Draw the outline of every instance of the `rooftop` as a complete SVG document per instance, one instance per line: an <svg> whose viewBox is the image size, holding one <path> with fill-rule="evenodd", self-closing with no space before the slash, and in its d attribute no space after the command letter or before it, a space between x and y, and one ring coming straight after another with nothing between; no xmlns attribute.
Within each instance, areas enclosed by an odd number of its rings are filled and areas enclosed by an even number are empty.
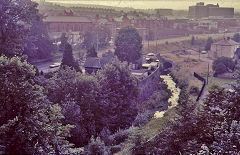
<svg viewBox="0 0 240 155"><path fill-rule="evenodd" d="M222 40L221 40L215 43L212 44L216 45L229 46L239 45L240 44L231 39L224 39Z"/></svg>
<svg viewBox="0 0 240 155"><path fill-rule="evenodd" d="M87 17L79 16L49 16L45 18L44 21L45 22L71 22L76 23L81 22L85 23L89 23L93 22Z"/></svg>

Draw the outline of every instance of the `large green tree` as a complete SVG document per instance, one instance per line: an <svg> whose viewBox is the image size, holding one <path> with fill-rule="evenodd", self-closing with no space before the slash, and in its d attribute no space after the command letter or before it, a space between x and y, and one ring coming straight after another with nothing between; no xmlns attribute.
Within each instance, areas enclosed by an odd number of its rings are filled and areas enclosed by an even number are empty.
<svg viewBox="0 0 240 155"><path fill-rule="evenodd" d="M53 47L52 43L49 39L46 29L46 27L42 20L43 18L38 12L37 7L37 3L30 0L7 0L5 1L0 1L0 55L3 54L9 57L11 57L15 55L20 56L24 54L28 56L29 60L49 57L51 52L53 51Z"/></svg>
<svg viewBox="0 0 240 155"><path fill-rule="evenodd" d="M121 61L126 61L130 63L136 63L137 60L141 57L142 43L142 39L141 37L135 28L130 27L126 27L121 29L120 30L116 38L115 43L116 48L115 49L115 54L119 59Z"/></svg>
<svg viewBox="0 0 240 155"><path fill-rule="evenodd" d="M68 125L63 125L61 121L64 117L61 113L61 108L56 104L52 104L43 93L43 87L36 84L35 79L36 72L33 66L29 65L26 61L22 62L20 58L14 57L10 59L4 56L0 56L0 105L0 144L3 149L2 151L6 154L60 154L70 153L71 144L66 139L69 135L69 131L74 126Z"/></svg>
<svg viewBox="0 0 240 155"><path fill-rule="evenodd" d="M88 75L83 75L67 66L64 68L62 68L52 75L49 79L45 79L45 82L42 82L41 86L42 84L47 90L48 99L54 103L59 103L62 108L63 115L65 116L64 122L72 124L77 127L71 130L72 137L69 138L69 142L70 141L78 146L83 146L87 144L92 135L97 137L97 132L99 132L103 129L99 129L98 124L102 124L104 122L97 119L101 117L99 111L99 100L97 100L98 96L99 96L98 91L98 83L95 77ZM95 115L99 115L98 117Z"/></svg>
<svg viewBox="0 0 240 155"><path fill-rule="evenodd" d="M101 95L102 104L101 106L103 110L107 125L111 131L115 131L120 128L125 128L129 127L135 118L137 114L137 107L136 109L138 95L137 82L135 78L131 74L126 64L123 64L116 60L110 64L106 65L103 70L101 70L97 73L97 77L99 82Z"/></svg>
<svg viewBox="0 0 240 155"><path fill-rule="evenodd" d="M30 28L31 20L32 19L28 18L30 13L28 8L31 3L25 0L22 1L18 0L16 1L10 0L2 1L0 1L0 55L4 54L9 57L11 57L15 55L22 55L24 50L24 41L26 38Z"/></svg>

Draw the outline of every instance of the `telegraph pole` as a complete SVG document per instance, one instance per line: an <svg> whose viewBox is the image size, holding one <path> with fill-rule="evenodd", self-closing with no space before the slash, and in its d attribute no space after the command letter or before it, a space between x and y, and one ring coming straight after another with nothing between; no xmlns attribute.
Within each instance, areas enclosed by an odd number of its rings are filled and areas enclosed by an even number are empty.
<svg viewBox="0 0 240 155"><path fill-rule="evenodd" d="M206 83L208 86L208 82L209 72L209 63L208 61L208 66L207 79Z"/></svg>
<svg viewBox="0 0 240 155"><path fill-rule="evenodd" d="M97 31L97 44L96 51L98 54L98 28Z"/></svg>

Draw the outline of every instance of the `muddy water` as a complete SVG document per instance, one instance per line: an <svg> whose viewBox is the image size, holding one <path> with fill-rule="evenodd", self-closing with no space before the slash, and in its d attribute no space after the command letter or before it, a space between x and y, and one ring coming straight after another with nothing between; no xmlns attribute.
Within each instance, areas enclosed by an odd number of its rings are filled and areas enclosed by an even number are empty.
<svg viewBox="0 0 240 155"><path fill-rule="evenodd" d="M175 83L170 75L161 75L160 77L162 78L164 82L168 87L168 89L172 92L172 96L168 99L168 102L172 105L168 106L168 110L173 108L173 107L177 106L179 98L180 92L181 91L180 88L176 87L176 83ZM154 118L159 118L163 117L164 114L167 110L163 111L156 111L154 115Z"/></svg>

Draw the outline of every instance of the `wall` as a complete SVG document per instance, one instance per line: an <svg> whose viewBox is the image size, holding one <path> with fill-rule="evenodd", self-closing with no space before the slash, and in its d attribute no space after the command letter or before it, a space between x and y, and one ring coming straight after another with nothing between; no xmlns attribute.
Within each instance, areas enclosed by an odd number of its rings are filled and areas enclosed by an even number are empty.
<svg viewBox="0 0 240 155"><path fill-rule="evenodd" d="M209 10L209 16L219 16L229 18L233 18L234 14L234 8L222 8L212 7L214 8L210 7Z"/></svg>
<svg viewBox="0 0 240 155"><path fill-rule="evenodd" d="M218 57L223 57L221 56L232 58L234 57L234 53L236 50L238 46L227 46L217 45L213 44L211 47L211 51L209 51L209 57L213 59L217 58Z"/></svg>
<svg viewBox="0 0 240 155"><path fill-rule="evenodd" d="M139 82L138 85L138 86L140 90L139 101L141 102L149 98L153 93L157 89L159 81L160 81L160 76L162 68L160 64L160 68L159 66L154 72L144 79Z"/></svg>

